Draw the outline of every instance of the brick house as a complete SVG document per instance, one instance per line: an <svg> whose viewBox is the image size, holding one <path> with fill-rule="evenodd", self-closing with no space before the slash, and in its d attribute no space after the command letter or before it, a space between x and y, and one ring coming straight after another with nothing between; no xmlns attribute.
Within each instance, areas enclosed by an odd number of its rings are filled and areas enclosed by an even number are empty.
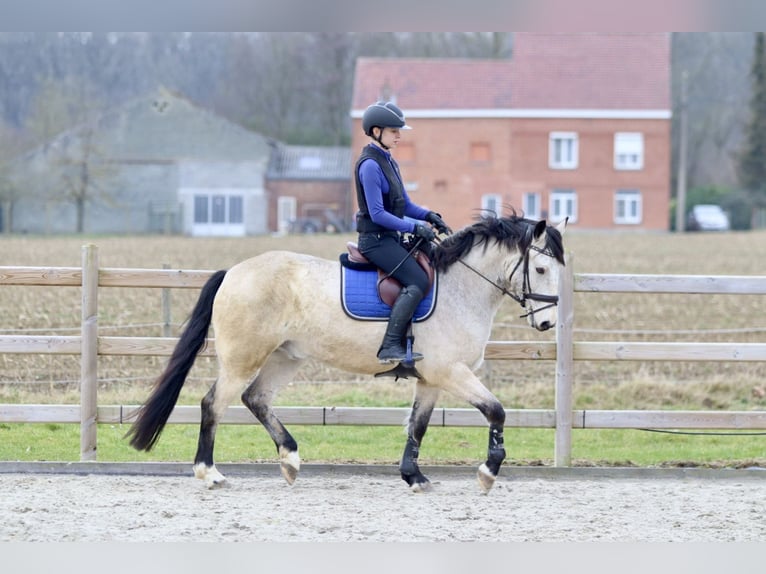
<svg viewBox="0 0 766 574"><path fill-rule="evenodd" d="M344 231L348 228L352 211L350 188L351 157L349 147L296 146L274 143L265 181L269 202L268 226L271 231L290 232Z"/></svg>
<svg viewBox="0 0 766 574"><path fill-rule="evenodd" d="M482 208L507 213L509 205L529 217L558 221L568 215L574 228L593 229L663 231L669 228L671 144L670 37L667 33L612 34L590 33L554 34L516 33L511 60L426 59L387 59L361 58L357 61L352 100L352 151L354 158L368 141L361 130L361 116L367 105L379 99L397 102L414 130L407 131L394 154L400 164L408 192L416 202L441 212L454 228L469 224Z"/></svg>

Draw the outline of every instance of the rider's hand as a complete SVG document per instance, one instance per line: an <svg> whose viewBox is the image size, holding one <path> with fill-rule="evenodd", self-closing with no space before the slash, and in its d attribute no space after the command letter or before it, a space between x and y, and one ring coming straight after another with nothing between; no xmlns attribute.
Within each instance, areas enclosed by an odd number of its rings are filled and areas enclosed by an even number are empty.
<svg viewBox="0 0 766 574"><path fill-rule="evenodd" d="M434 240L436 236L434 232L430 227L420 224L416 224L413 232L415 236L422 238L429 242Z"/></svg>
<svg viewBox="0 0 766 574"><path fill-rule="evenodd" d="M438 233L445 234L451 234L452 232L451 228L448 226L446 224L438 213L431 211L427 214L425 220L437 228Z"/></svg>

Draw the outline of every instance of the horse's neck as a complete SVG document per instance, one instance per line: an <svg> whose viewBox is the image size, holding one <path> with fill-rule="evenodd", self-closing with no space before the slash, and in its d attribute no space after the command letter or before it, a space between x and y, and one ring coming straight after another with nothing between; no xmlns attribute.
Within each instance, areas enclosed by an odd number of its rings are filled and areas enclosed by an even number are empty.
<svg viewBox="0 0 766 574"><path fill-rule="evenodd" d="M491 245L485 252L481 247L477 247L463 258L465 265L460 262L454 263L444 277L445 287L443 291L444 295L455 299L449 302L463 309L472 308L477 316L491 323L504 299L502 287L507 287L505 280L513 267L508 268L509 255L501 253L499 248ZM514 253L510 264L515 265L516 257Z"/></svg>

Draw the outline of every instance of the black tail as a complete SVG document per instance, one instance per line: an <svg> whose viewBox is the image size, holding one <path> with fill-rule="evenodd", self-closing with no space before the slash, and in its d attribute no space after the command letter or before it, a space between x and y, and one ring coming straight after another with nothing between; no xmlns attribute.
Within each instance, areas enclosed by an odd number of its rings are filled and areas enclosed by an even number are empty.
<svg viewBox="0 0 766 574"><path fill-rule="evenodd" d="M139 450L149 451L156 443L173 410L187 376L196 359L197 354L203 349L212 317L213 301L226 273L225 269L214 273L203 287L198 301L163 373L158 379L149 398L137 412L137 419L125 436L130 438L130 445Z"/></svg>

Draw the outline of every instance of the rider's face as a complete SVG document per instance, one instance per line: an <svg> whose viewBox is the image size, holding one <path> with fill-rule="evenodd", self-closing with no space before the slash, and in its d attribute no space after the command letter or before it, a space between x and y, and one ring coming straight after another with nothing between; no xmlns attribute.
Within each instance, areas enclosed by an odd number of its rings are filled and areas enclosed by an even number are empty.
<svg viewBox="0 0 766 574"><path fill-rule="evenodd" d="M401 132L399 128L393 128L387 127L382 129L381 140L384 146L392 149L397 147L401 137Z"/></svg>

